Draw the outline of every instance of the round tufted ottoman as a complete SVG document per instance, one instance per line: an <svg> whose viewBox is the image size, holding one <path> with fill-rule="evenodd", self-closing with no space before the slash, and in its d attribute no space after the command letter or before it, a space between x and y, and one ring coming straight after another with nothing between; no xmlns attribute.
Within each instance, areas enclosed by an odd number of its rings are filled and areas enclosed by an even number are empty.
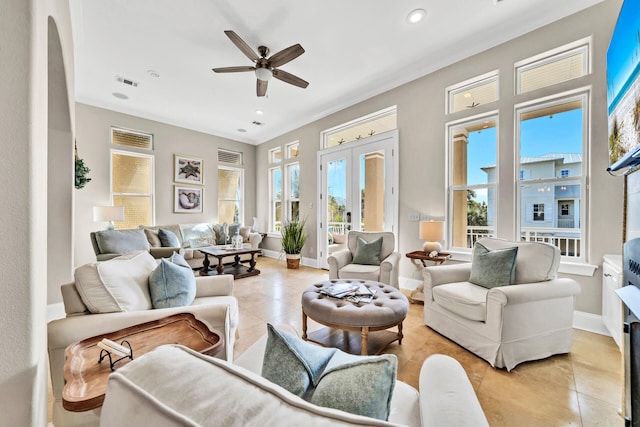
<svg viewBox="0 0 640 427"><path fill-rule="evenodd" d="M326 342L307 337L307 317L323 325L333 328L349 331L360 331L360 352L363 356L368 354L369 340L369 332L378 331L385 331L384 337L376 337L380 347L376 354L380 353L388 344L396 340L401 344L403 336L402 331L402 324L408 312L408 299L397 289L385 284L374 281L340 279L320 282L309 287L302 293L303 333L302 338L309 341L314 341L326 346ZM321 292L322 288L338 282L351 282L362 283L368 288L377 290L371 303L355 303L345 299L331 297ZM386 330L395 326L399 327L397 334Z"/></svg>

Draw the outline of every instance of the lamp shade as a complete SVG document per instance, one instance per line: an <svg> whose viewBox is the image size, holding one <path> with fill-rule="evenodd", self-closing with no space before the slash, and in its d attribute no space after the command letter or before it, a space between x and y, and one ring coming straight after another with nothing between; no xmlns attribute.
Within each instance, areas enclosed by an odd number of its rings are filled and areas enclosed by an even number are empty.
<svg viewBox="0 0 640 427"><path fill-rule="evenodd" d="M443 239L443 221L421 221L419 225L419 235L420 239L433 242L434 241L438 241Z"/></svg>
<svg viewBox="0 0 640 427"><path fill-rule="evenodd" d="M272 75L272 71L268 68L261 67L257 67L255 71L256 77L260 80L264 81L268 81L271 79Z"/></svg>
<svg viewBox="0 0 640 427"><path fill-rule="evenodd" d="M124 207L120 206L95 206L93 209L93 216L94 222L100 222L123 221L124 219Z"/></svg>

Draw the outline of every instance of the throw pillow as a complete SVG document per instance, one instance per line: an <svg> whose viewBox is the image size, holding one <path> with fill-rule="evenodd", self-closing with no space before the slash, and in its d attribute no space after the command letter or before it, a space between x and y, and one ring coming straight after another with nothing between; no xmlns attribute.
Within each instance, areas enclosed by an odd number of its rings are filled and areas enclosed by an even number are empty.
<svg viewBox="0 0 640 427"><path fill-rule="evenodd" d="M158 231L158 236L161 242L162 247L181 247L180 243L176 235L172 231L161 228Z"/></svg>
<svg viewBox="0 0 640 427"><path fill-rule="evenodd" d="M476 242L474 247L470 278L469 282L488 288L510 285L514 283L515 277L515 269L518 247L502 249L490 250L483 245Z"/></svg>
<svg viewBox="0 0 640 427"><path fill-rule="evenodd" d="M187 247L192 239L204 238L208 238L215 243L217 240L215 236L214 231L209 224L205 223L201 223L197 224L180 224L180 230L185 247Z"/></svg>
<svg viewBox="0 0 640 427"><path fill-rule="evenodd" d="M149 293L148 278L157 266L155 259L147 251L139 251L120 256L104 262L87 264L77 268L74 273L75 285L82 300L91 313L102 313L128 311L147 310L152 308L151 298Z"/></svg>
<svg viewBox="0 0 640 427"><path fill-rule="evenodd" d="M149 288L152 304L154 309L189 306L193 302L196 292L196 288L195 277L191 268L181 255L174 252L170 259L162 258L157 268L153 271L149 277Z"/></svg>
<svg viewBox="0 0 640 427"><path fill-rule="evenodd" d="M150 249L150 245L143 230L141 229L128 229L126 230L104 230L95 232L96 241L100 250L100 253L105 254L109 253L114 254L125 254L131 252Z"/></svg>
<svg viewBox="0 0 640 427"><path fill-rule="evenodd" d="M357 240L356 251L352 262L353 264L370 265L380 265L380 255L382 244L382 237L369 242L358 236Z"/></svg>
<svg viewBox="0 0 640 427"><path fill-rule="evenodd" d="M263 361L262 376L308 401L317 405L337 409L355 414L384 420L388 419L391 400L396 379L397 361L395 355L369 356L356 356L345 353L337 349L321 347L279 330L268 324L268 337Z"/></svg>
<svg viewBox="0 0 640 427"><path fill-rule="evenodd" d="M197 248L202 247L213 246L217 243L213 237L197 237L199 238L195 238L189 239L189 247L192 248Z"/></svg>

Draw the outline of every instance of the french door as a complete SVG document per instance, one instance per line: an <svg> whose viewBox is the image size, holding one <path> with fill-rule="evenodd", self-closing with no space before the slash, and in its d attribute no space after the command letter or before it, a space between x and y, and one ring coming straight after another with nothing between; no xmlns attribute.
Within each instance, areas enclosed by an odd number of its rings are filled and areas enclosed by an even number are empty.
<svg viewBox="0 0 640 427"><path fill-rule="evenodd" d="M346 235L350 230L371 231L389 231L396 232L398 213L397 189L398 177L398 131L394 130L369 137L360 142L353 142L318 152L320 183L318 206L319 206L318 249L320 267L328 269L327 257L332 253L346 247Z"/></svg>

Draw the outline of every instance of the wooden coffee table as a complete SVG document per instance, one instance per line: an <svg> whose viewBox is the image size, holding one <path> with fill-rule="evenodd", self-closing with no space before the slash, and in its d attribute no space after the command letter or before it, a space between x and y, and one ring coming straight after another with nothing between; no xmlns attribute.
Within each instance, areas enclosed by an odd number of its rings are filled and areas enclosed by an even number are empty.
<svg viewBox="0 0 640 427"><path fill-rule="evenodd" d="M96 345L104 338L120 343L125 339L131 344L134 360L144 354L161 345L168 344L181 344L207 355L215 355L221 348L223 337L218 331L211 330L191 313L181 313L175 315L130 327L110 333L89 338L69 345L65 351L64 379L65 383L62 394L64 409L75 412L88 411L102 406L107 386L107 379L112 371L107 357L99 363L101 348ZM115 370L129 362L128 357L114 364Z"/></svg>
<svg viewBox="0 0 640 427"><path fill-rule="evenodd" d="M261 249L244 248L242 249L228 249L224 247L205 247L197 249L204 254L203 268L200 271L200 275L205 276L210 275L233 274L235 280L236 279L253 276L260 274L260 270L255 268L256 262L256 255L262 253ZM248 267L240 262L240 255L251 254ZM209 256L217 258L218 262L215 268L210 267L210 263ZM223 259L230 256L234 256L234 262L229 264L224 264Z"/></svg>

